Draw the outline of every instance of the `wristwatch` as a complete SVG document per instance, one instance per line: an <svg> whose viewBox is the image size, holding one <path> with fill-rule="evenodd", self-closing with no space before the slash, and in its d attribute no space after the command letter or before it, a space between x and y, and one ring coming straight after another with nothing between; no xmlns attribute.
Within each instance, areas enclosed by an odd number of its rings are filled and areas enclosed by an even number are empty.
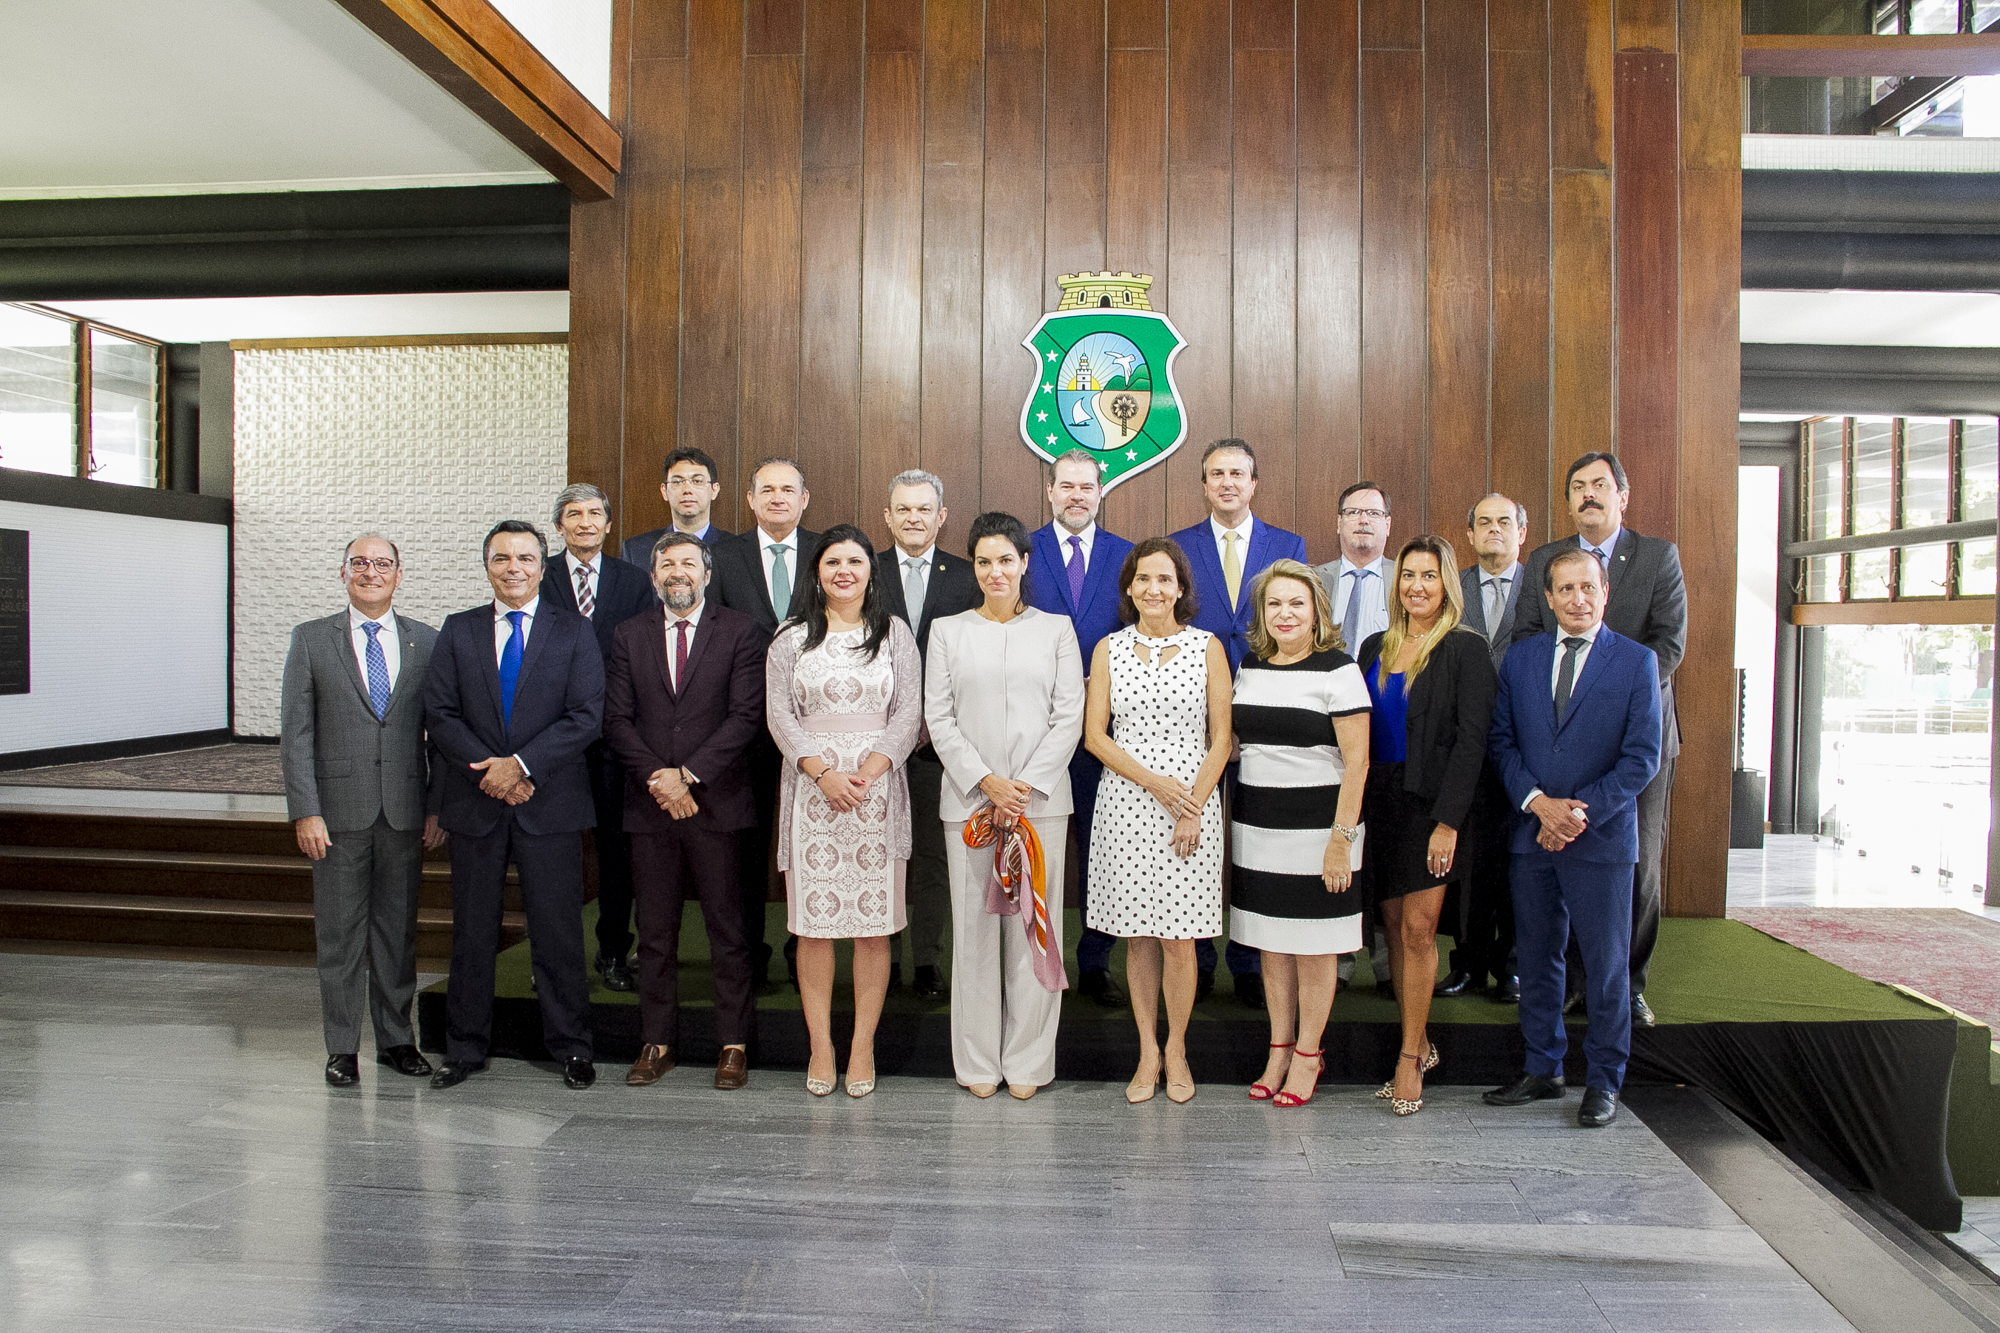
<svg viewBox="0 0 2000 1333"><path fill-rule="evenodd" d="M1358 838L1361 826L1345 826L1336 821L1332 825L1332 831L1340 835L1351 844Z"/></svg>

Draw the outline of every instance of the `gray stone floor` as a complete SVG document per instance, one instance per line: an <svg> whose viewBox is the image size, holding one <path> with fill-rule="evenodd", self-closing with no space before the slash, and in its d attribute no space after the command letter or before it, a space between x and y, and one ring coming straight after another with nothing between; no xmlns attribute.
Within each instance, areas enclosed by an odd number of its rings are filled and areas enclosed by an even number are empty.
<svg viewBox="0 0 2000 1333"><path fill-rule="evenodd" d="M1127 1107L1111 1085L1057 1084L1029 1103L975 1100L944 1081L888 1080L871 1099L809 1099L796 1075L754 1073L745 1093L716 1094L702 1069L678 1070L652 1089L626 1089L615 1067L595 1091L570 1093L549 1070L509 1061L445 1094L366 1065L360 1089L338 1093L321 1084L316 984L307 969L0 955L0 1328L27 1331L85 1329L662 1329L741 1323L761 1328L1302 1329L1829 1330L1850 1326L1632 1115L1597 1133L1574 1129L1570 1104L1496 1112L1466 1089L1441 1088L1419 1116L1398 1121L1362 1087L1326 1088L1302 1111L1252 1106L1235 1085L1204 1085L1194 1104Z"/></svg>

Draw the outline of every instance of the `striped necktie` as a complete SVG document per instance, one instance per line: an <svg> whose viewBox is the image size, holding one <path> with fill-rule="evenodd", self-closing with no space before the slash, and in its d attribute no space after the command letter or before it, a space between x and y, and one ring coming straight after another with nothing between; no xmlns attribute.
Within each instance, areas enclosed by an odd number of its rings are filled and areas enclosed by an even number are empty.
<svg viewBox="0 0 2000 1333"><path fill-rule="evenodd" d="M591 565L580 564L575 568L576 590L576 599L579 612L588 619L594 615L595 599L589 588Z"/></svg>

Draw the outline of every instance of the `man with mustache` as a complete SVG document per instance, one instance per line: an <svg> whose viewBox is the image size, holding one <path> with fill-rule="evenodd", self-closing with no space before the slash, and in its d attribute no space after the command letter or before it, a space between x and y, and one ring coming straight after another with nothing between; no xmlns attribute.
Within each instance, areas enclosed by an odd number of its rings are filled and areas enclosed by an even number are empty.
<svg viewBox="0 0 2000 1333"><path fill-rule="evenodd" d="M607 670L604 738L624 766L624 822L631 839L639 932L638 973L643 1046L625 1081L631 1086L647 1086L675 1067L679 1046L677 956L684 904L691 893L699 899L713 963L718 1056L714 1087L734 1091L747 1083L747 1048L754 1023L752 967L738 880L738 836L757 821L746 756L764 721L764 662L770 636L746 615L706 601L712 557L708 546L692 534L671 531L656 542L651 571L658 604L618 625Z"/></svg>
<svg viewBox="0 0 2000 1333"><path fill-rule="evenodd" d="M1551 560L1563 551L1580 549L1596 557L1610 586L1603 624L1654 651L1661 693L1662 736L1658 771L1637 799L1638 851L1632 910L1630 978L1632 1023L1641 1027L1653 1027L1654 1016L1643 995L1661 913L1661 863L1675 760L1680 747L1671 676L1685 652L1687 625L1686 591L1678 548L1671 542L1634 533L1621 525L1631 495L1626 474L1618 459L1609 452L1590 452L1569 465L1566 483L1567 504L1579 535L1542 545L1528 559L1523 581L1531 588L1541 587ZM1553 618L1543 599L1524 595L1520 601L1512 638L1516 644L1551 632ZM1565 1012L1574 1012L1583 1005L1579 960L1572 952Z"/></svg>

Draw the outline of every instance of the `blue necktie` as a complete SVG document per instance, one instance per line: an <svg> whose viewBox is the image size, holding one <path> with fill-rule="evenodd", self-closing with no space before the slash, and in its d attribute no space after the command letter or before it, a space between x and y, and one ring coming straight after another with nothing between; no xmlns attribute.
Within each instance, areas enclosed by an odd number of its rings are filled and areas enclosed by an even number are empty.
<svg viewBox="0 0 2000 1333"><path fill-rule="evenodd" d="M499 665L504 722L511 726L511 714L521 669L524 650L524 638L523 623L527 615L523 610L505 613L512 626L512 632L501 654Z"/></svg>
<svg viewBox="0 0 2000 1333"><path fill-rule="evenodd" d="M391 698L391 689L384 651L379 642L378 634L384 626L372 620L363 622L363 628L367 635L365 654L367 669L367 681L370 703L379 721L385 718Z"/></svg>

